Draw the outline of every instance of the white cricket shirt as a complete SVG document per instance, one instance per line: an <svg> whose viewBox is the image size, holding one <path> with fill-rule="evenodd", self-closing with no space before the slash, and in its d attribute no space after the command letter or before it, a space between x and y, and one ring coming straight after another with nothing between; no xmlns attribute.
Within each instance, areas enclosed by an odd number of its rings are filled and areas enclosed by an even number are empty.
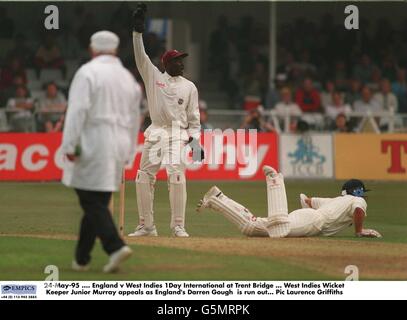
<svg viewBox="0 0 407 320"><path fill-rule="evenodd" d="M323 235L328 236L333 235L339 232L345 228L350 226L353 222L353 215L356 208L359 208L363 210L366 217L367 207L367 203L363 198L350 195L338 196L340 197L333 198L329 201L324 201L322 205L319 207L318 211L323 217L323 226L321 231Z"/></svg>
<svg viewBox="0 0 407 320"><path fill-rule="evenodd" d="M201 127L200 124L200 115L198 105L198 92L196 86L190 81L181 76L172 77L166 72L162 73L151 61L145 52L141 33L133 32L133 40L135 60L137 67L144 82L150 115L152 122L151 126L146 131L146 137L148 138L149 133L155 129L166 128L171 128L173 121L178 122L181 129L185 129L189 135L199 140Z"/></svg>

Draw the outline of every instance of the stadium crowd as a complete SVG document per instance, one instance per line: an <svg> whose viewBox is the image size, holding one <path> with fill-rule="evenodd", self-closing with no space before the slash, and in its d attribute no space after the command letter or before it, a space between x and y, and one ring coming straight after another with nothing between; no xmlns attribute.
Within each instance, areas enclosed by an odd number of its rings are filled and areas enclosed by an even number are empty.
<svg viewBox="0 0 407 320"><path fill-rule="evenodd" d="M270 111L283 122L284 117L289 117L289 131L295 132L312 128L345 132L356 130L361 124L360 118L353 118L352 113L384 112L407 113L407 82L406 78L407 56L407 19L402 28L396 29L388 20L382 19L371 25L366 21L361 21L364 27L358 31L347 31L340 25L335 25L333 17L326 13L318 23L301 18L294 22L279 25L277 47L278 64L276 76L270 85L268 53L269 49L269 33L266 26L258 25L253 17L244 15L237 24L231 24L226 16L220 16L209 40L209 71L217 76L220 90L228 94L230 109L248 111L239 127L270 131L275 130L275 125L269 118ZM83 6L76 5L74 22L56 31L38 32L38 38L27 40L24 34L18 33L5 8L0 8L0 42L12 42L11 49L0 56L0 131L33 132L53 132L62 130L69 86L76 69L88 59L87 49L90 35L101 28L94 21L92 12L87 12ZM129 26L131 22L131 9L123 2L112 15L112 19L103 27L117 33L121 39L119 55L125 66L131 70L137 80L141 83L134 61ZM158 66L166 44L156 33L145 34L144 40L147 53ZM210 111L205 102L200 101L201 118L205 128L212 128L207 119ZM375 120L380 130L387 130L389 126L388 118L377 118ZM144 115L142 129L150 125L145 99L143 103ZM406 125L401 118L397 120L401 127ZM118 15L122 19L114 19Z"/></svg>
<svg viewBox="0 0 407 320"><path fill-rule="evenodd" d="M361 20L362 30L352 31L346 30L342 24L335 24L333 16L325 14L318 23L302 18L297 19L294 23L281 24L278 29L277 52L278 62L276 76L271 86L269 80L269 63L268 59L269 45L268 31L265 26L257 25L254 17L244 16L237 25L231 25L226 16L220 16L217 27L212 33L210 41L210 61L211 71L219 73L219 88L229 95L231 108L249 110L241 127L268 131L272 130L263 110L274 110L276 114L282 117L289 113L294 120L289 124L292 132L300 122L300 127L320 127L323 120L322 128L328 130L349 131L356 130L361 121L348 116L353 112L382 112L407 113L407 84L406 80L407 52L407 18L402 28L396 29L388 19L379 19L374 25L365 20ZM376 119L379 129L384 130L388 129L388 120ZM403 119L397 120L403 127Z"/></svg>

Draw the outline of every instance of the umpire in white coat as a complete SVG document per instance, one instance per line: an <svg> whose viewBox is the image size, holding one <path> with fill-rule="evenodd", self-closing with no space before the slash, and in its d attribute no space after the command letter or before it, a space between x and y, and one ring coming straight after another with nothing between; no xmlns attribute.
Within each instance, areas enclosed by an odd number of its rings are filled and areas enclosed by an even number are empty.
<svg viewBox="0 0 407 320"><path fill-rule="evenodd" d="M113 192L118 190L124 165L134 157L139 127L139 109L141 98L141 89L129 71L124 68L120 60L116 55L119 42L118 36L109 31L100 31L91 36L90 48L92 60L81 67L75 75L70 88L68 105L62 143L62 151L66 156L62 182L66 185L75 189L84 213L81 223L80 232L75 254L75 259L72 264L73 269L79 271L86 271L91 259L90 254L97 237L100 238L104 251L110 256L109 262L104 266L104 272L115 272L121 263L133 253L120 237L113 221L108 205Z"/></svg>

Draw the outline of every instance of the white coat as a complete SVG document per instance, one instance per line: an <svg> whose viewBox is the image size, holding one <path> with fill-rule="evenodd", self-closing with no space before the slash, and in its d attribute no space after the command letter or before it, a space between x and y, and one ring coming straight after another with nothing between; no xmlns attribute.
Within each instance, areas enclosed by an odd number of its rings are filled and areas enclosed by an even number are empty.
<svg viewBox="0 0 407 320"><path fill-rule="evenodd" d="M126 162L131 161L135 153L140 120L140 113L141 89L129 71L123 67L119 59L111 55L99 55L81 67L75 75L70 88L67 111L63 135L62 150L63 154L74 154L77 147L80 146L80 154L74 162L69 162L66 158L62 181L65 185L80 189L94 191L117 191L120 183L122 170Z"/></svg>

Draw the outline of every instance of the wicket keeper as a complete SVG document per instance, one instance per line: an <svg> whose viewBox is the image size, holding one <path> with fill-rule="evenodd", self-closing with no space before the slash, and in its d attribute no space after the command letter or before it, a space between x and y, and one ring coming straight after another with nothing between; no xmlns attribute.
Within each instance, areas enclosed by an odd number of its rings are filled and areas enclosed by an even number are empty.
<svg viewBox="0 0 407 320"><path fill-rule="evenodd" d="M182 154L185 146L189 144L193 150L194 160L202 160L204 156L199 141L201 128L200 123L200 115L198 105L198 92L196 87L193 83L182 76L184 68L183 59L189 55L175 50L170 50L164 53L161 59L165 72L163 73L153 64L145 52L142 37L145 27L145 20L146 8L145 4L138 4L137 8L133 15L134 19L134 29L133 36L134 52L136 64L145 85L149 111L152 123L144 133L145 139L140 165L136 178L137 201L139 217L139 224L130 236L157 236L157 231L154 223L153 208L155 177L164 159L167 173L171 216L171 227L174 237L190 237L185 228L185 212L187 196L186 189L185 164L182 160ZM154 158L157 153L161 155L160 159Z"/></svg>

